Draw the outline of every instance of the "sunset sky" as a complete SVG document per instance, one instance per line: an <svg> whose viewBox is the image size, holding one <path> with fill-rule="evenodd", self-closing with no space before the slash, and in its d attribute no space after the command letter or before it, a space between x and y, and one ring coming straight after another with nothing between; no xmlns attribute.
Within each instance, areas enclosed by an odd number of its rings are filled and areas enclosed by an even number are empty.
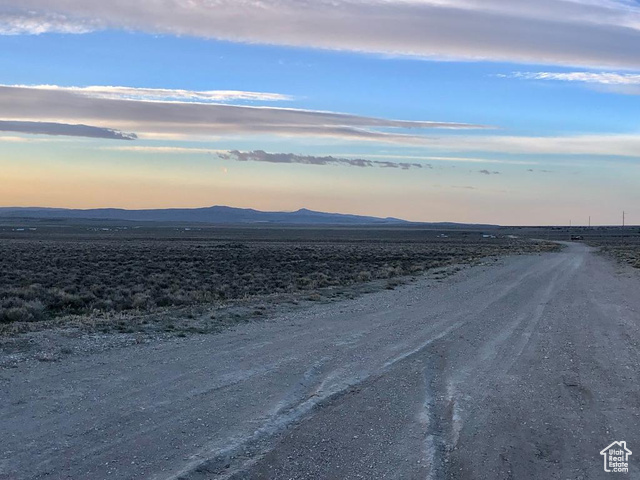
<svg viewBox="0 0 640 480"><path fill-rule="evenodd" d="M398 217L421 221L487 222L505 224L587 224L618 224L625 209L628 223L640 224L640 3L633 0L307 0L0 0L0 206L165 208L222 205L270 210L314 210Z"/></svg>

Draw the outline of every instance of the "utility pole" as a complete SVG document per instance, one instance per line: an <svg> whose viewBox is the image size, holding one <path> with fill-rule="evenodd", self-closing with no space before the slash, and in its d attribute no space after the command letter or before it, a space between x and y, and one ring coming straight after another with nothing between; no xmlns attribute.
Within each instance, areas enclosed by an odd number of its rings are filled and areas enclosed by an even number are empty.
<svg viewBox="0 0 640 480"><path fill-rule="evenodd" d="M625 225L625 219L626 213L624 210L622 213L622 226L624 229Z"/></svg>
<svg viewBox="0 0 640 480"><path fill-rule="evenodd" d="M591 226L591 216L589 216L588 225L589 229Z"/></svg>

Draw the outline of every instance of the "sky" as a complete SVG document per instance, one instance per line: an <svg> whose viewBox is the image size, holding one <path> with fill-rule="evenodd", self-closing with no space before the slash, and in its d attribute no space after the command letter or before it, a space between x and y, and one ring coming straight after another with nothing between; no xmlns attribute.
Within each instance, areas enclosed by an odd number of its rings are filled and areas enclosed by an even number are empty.
<svg viewBox="0 0 640 480"><path fill-rule="evenodd" d="M0 206L161 208L224 205L288 212L301 208L416 220L534 225L601 224L620 224L625 209L628 223L640 224L640 2L632 0L240 0L0 0Z"/></svg>

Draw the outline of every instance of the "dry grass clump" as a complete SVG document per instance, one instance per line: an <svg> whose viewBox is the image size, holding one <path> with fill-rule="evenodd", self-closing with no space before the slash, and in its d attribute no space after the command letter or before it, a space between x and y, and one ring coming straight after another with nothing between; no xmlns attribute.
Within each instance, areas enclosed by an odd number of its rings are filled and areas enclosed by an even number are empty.
<svg viewBox="0 0 640 480"><path fill-rule="evenodd" d="M588 239L588 243L593 246L600 247L602 252L611 256L624 263L626 263L636 268L640 268L640 236L637 235L633 236L613 236Z"/></svg>

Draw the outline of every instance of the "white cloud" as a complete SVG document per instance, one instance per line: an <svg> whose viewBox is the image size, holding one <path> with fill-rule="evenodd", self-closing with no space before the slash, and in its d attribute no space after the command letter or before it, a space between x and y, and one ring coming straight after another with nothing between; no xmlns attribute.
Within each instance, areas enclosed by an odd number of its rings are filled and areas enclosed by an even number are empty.
<svg viewBox="0 0 640 480"><path fill-rule="evenodd" d="M17 8L11 4L5 5L0 4L0 34L9 35L32 34L42 34L52 32L70 34L79 34L88 33L95 30L95 26L88 25L84 22L78 21L63 15L52 12L45 13L41 11L28 11L23 9Z"/></svg>
<svg viewBox="0 0 640 480"><path fill-rule="evenodd" d="M254 107L234 105L130 100L107 98L95 98L87 94L61 89L48 89L0 86L0 121L15 128L20 122L32 129L53 125L54 134L86 136L86 132L74 132L70 127L91 129L92 135L104 138L134 138L121 132L134 132L142 138L180 139L199 138L210 139L215 136L236 135L248 136L261 134L287 136L326 137L352 141L368 141L427 147L432 152L484 152L526 154L622 156L640 158L640 134L612 135L578 135L547 137L513 136L489 134L477 135L424 135L396 133L392 129L431 130L440 128L459 130L487 128L479 125L422 121L410 121L387 119L329 112L267 107ZM424 157L449 161L453 157ZM473 161L475 154L465 161Z"/></svg>
<svg viewBox="0 0 640 480"><path fill-rule="evenodd" d="M640 74L609 72L514 72L511 77L532 80L545 80L586 83L608 85L640 85Z"/></svg>
<svg viewBox="0 0 640 480"><path fill-rule="evenodd" d="M558 81L563 82L575 82L588 85L597 90L614 93L633 95L640 95L640 74L612 72L515 72L510 75L498 75L502 77L518 78L528 80Z"/></svg>
<svg viewBox="0 0 640 480"><path fill-rule="evenodd" d="M187 35L236 41L441 58L508 61L543 64L579 65L598 67L609 66L640 69L640 9L635 2L621 0L403 0L111 0L4 0L0 8L0 34L38 34L46 32L80 33L111 28L177 35Z"/></svg>
<svg viewBox="0 0 640 480"><path fill-rule="evenodd" d="M144 138L174 136L254 135L265 134L330 137L354 140L363 140L387 142L401 142L410 141L411 135L381 131L377 129L430 129L434 128L455 129L486 128L482 126L459 123L393 120L330 112L291 109L173 101L169 102L106 98L101 95L93 96L87 88L81 92L65 89L13 86L0 86L0 120L43 122L92 125L97 127L134 132Z"/></svg>
<svg viewBox="0 0 640 480"><path fill-rule="evenodd" d="M264 101L262 102L293 100L291 96L273 93L222 90L198 91L179 89L142 88L115 86L66 87L54 85L0 85L0 87L12 87L59 92L68 92L94 98L134 100L147 101L209 103L225 102L241 100L248 101Z"/></svg>

